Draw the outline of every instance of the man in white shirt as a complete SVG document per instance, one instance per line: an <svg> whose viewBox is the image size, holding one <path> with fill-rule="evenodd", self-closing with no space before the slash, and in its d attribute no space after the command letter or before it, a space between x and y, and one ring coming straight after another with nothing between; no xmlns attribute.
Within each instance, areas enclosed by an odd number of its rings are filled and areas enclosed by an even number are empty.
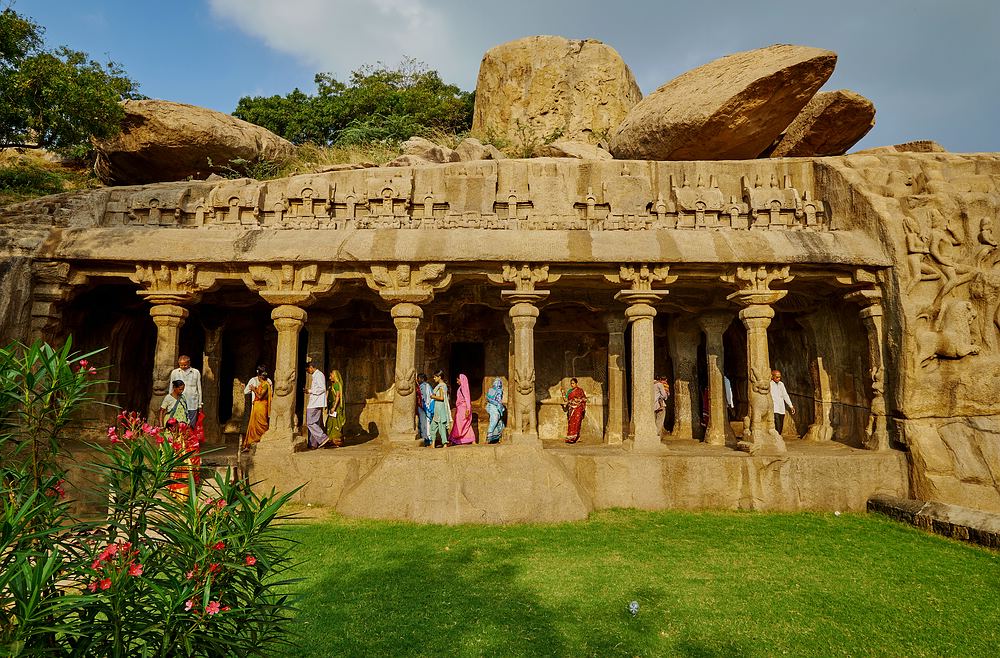
<svg viewBox="0 0 1000 658"><path fill-rule="evenodd" d="M773 403L773 409L775 428L780 436L782 433L786 409L789 413L794 415L794 407L784 384L781 380L781 372L778 370L772 370L771 375L770 390Z"/></svg>
<svg viewBox="0 0 1000 658"><path fill-rule="evenodd" d="M168 378L168 391L171 387L173 382L177 380L184 382L183 394L188 417L187 424L193 427L196 423L198 414L203 406L203 399L200 372L191 366L191 358L186 355L180 355L178 359L178 367L172 370Z"/></svg>
<svg viewBox="0 0 1000 658"><path fill-rule="evenodd" d="M667 403L670 394L668 382L666 376L660 375L655 378L654 383L654 417L658 435L662 434L664 430L664 424L667 408Z"/></svg>
<svg viewBox="0 0 1000 658"><path fill-rule="evenodd" d="M327 394L326 381L323 373L310 361L306 367L309 378L308 386L303 390L307 396L305 422L308 432L308 445L312 448L322 448L329 440L322 423L322 411L327 405Z"/></svg>
<svg viewBox="0 0 1000 658"><path fill-rule="evenodd" d="M728 417L732 419L734 408L734 398L731 383L727 376L723 375L723 385Z"/></svg>

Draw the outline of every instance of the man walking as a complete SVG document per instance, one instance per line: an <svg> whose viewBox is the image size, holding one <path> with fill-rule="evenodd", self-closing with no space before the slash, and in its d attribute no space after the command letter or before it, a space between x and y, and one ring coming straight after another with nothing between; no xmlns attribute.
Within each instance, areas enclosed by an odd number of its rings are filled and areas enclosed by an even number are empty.
<svg viewBox="0 0 1000 658"><path fill-rule="evenodd" d="M305 368L310 378L309 385L304 390L307 397L306 406L305 422L308 432L308 445L312 448L322 448L329 440L322 423L322 411L327 407L327 392L324 375L310 360Z"/></svg>
<svg viewBox="0 0 1000 658"><path fill-rule="evenodd" d="M182 421L193 427L196 423L199 411L203 408L203 401L201 381L201 375L199 371L191 366L191 358L186 355L180 355L178 359L178 367L172 370L168 379L169 384L180 379L184 384L183 394L187 412L187 419Z"/></svg>
<svg viewBox="0 0 1000 658"><path fill-rule="evenodd" d="M773 411L775 428L780 436L782 433L786 409L789 413L794 415L794 407L782 379L781 372L775 369L771 371L771 375L770 390L773 402Z"/></svg>

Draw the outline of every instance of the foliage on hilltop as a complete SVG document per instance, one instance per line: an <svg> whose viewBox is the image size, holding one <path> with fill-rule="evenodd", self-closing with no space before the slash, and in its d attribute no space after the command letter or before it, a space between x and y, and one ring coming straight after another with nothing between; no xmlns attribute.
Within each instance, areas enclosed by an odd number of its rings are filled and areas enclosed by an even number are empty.
<svg viewBox="0 0 1000 658"><path fill-rule="evenodd" d="M284 96L242 97L232 115L264 127L296 144L311 143L323 146L401 142L415 135L429 132L462 133L471 127L474 93L461 90L458 86L445 83L438 72L413 59L406 59L393 69L382 63L365 65L352 72L347 82L338 81L330 72L315 75L316 93L308 94L297 88Z"/></svg>
<svg viewBox="0 0 1000 658"><path fill-rule="evenodd" d="M45 48L43 40L44 28L9 8L0 11L0 147L44 148L66 154L82 155L89 150L91 137L104 138L118 134L125 114L118 101L137 97L138 84L128 77L119 65L111 61L102 63L90 58L88 54L62 46L54 49Z"/></svg>

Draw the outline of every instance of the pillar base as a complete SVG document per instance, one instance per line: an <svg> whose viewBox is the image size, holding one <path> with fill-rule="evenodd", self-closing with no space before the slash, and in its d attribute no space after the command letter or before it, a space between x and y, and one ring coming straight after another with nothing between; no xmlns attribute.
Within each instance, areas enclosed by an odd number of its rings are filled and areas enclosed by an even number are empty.
<svg viewBox="0 0 1000 658"><path fill-rule="evenodd" d="M511 433L508 443L510 445L526 447L542 447L542 442L536 433Z"/></svg>
<svg viewBox="0 0 1000 658"><path fill-rule="evenodd" d="M787 448L785 442L776 431L771 430L769 438L755 437L753 441L743 440L739 441L736 445L737 450L750 453L751 455L762 454L783 454L787 453Z"/></svg>
<svg viewBox="0 0 1000 658"><path fill-rule="evenodd" d="M632 452L649 453L659 453L668 451L667 446L663 444L658 436L652 436L644 437L640 436L627 439L622 444L625 449Z"/></svg>

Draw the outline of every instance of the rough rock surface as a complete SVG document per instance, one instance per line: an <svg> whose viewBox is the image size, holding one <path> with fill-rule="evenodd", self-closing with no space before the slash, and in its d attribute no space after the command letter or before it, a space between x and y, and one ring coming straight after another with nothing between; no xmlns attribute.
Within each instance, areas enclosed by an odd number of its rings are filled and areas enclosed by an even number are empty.
<svg viewBox="0 0 1000 658"><path fill-rule="evenodd" d="M610 151L618 159L687 160L754 159L768 148L794 119L833 72L837 56L833 51L794 45L774 45L766 48L738 53L721 58L685 73L659 88L632 108L611 138Z"/></svg>
<svg viewBox="0 0 1000 658"><path fill-rule="evenodd" d="M590 143L568 140L556 140L556 141L538 148L534 154L539 157L564 157L591 160L610 160L614 157L606 150Z"/></svg>
<svg viewBox="0 0 1000 658"><path fill-rule="evenodd" d="M895 519L941 535L989 547L995 549L1000 549L1000 515L960 506L943 503L901 498L889 495L881 494L871 498L868 502L868 511L880 513Z"/></svg>
<svg viewBox="0 0 1000 658"><path fill-rule="evenodd" d="M862 150L856 153L860 154L893 153L943 153L948 151L943 146L932 140L917 140L894 145L885 146Z"/></svg>
<svg viewBox="0 0 1000 658"><path fill-rule="evenodd" d="M484 55L478 75L473 123L473 132L480 134L499 134L518 146L539 143L556 132L564 138L595 143L615 129L632 106L643 97L630 69L613 48L597 40L571 40L557 36L532 36L496 46Z"/></svg>
<svg viewBox="0 0 1000 658"><path fill-rule="evenodd" d="M473 138L466 138L457 146L455 150L463 162L480 160L500 160L506 158L497 148L490 144L483 144L480 140Z"/></svg>
<svg viewBox="0 0 1000 658"><path fill-rule="evenodd" d="M807 105L788 128L770 153L770 157L841 156L868 133L875 123L875 106L868 98L849 90L838 90L818 93Z"/></svg>
<svg viewBox="0 0 1000 658"><path fill-rule="evenodd" d="M189 178L203 178L212 172L213 167L227 166L233 160L283 160L294 154L294 145L262 127L257 126L223 113L196 106L160 100L130 100L124 102L125 116L122 133L116 137L96 143L97 157L95 172L104 183L122 185L174 181Z"/></svg>

